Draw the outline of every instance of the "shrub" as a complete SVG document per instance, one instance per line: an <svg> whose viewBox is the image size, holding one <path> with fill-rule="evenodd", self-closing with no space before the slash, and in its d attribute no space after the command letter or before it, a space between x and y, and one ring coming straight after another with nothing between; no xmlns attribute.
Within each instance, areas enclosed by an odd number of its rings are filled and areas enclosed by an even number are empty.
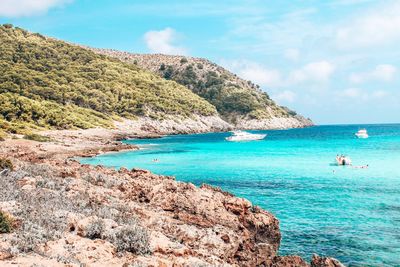
<svg viewBox="0 0 400 267"><path fill-rule="evenodd" d="M10 233L13 227L13 225L14 221L12 217L6 213L0 210L0 233Z"/></svg>
<svg viewBox="0 0 400 267"><path fill-rule="evenodd" d="M31 133L33 134L28 134L24 136L24 139L31 140L39 142L50 142L51 140L51 138L37 134Z"/></svg>
<svg viewBox="0 0 400 267"><path fill-rule="evenodd" d="M116 246L118 251L126 251L142 255L146 254L150 252L149 241L149 236L147 230L143 227L138 224L139 223L134 222L127 226L123 226L116 230L112 238L112 243Z"/></svg>
<svg viewBox="0 0 400 267"><path fill-rule="evenodd" d="M180 61L181 64L184 64L188 62L188 60L187 59L183 57Z"/></svg>
<svg viewBox="0 0 400 267"><path fill-rule="evenodd" d="M0 130L0 141L5 141L6 135L3 131Z"/></svg>
<svg viewBox="0 0 400 267"><path fill-rule="evenodd" d="M166 69L165 68L163 77L168 80L172 79L174 72L174 70L172 66L168 65Z"/></svg>
<svg viewBox="0 0 400 267"><path fill-rule="evenodd" d="M105 226L103 220L99 219L97 219L93 221L87 226L86 233L86 237L90 239L99 239L103 237L104 236L103 231L104 233L104 228Z"/></svg>
<svg viewBox="0 0 400 267"><path fill-rule="evenodd" d="M162 71L164 71L166 68L165 64L163 62L160 66L159 70Z"/></svg>
<svg viewBox="0 0 400 267"><path fill-rule="evenodd" d="M16 215L20 218L22 218L22 224L15 233L15 239L11 239L11 244L18 252L29 252L35 249L37 245L45 243L49 241L59 239L67 227L67 221L66 217L68 211L80 211L71 200L64 196L65 192L61 191L54 191L39 189L34 194L22 192L19 192L15 200L21 203L21 208Z"/></svg>
<svg viewBox="0 0 400 267"><path fill-rule="evenodd" d="M5 169L9 169L11 172L14 168L14 167L12 163L9 159L1 158L0 159L0 171L4 170Z"/></svg>

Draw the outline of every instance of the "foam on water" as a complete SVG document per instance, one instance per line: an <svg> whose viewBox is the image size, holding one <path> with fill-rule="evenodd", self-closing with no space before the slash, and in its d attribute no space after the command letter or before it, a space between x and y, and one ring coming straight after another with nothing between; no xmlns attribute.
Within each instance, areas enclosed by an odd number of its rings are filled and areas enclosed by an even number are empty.
<svg viewBox="0 0 400 267"><path fill-rule="evenodd" d="M373 266L380 265L400 266L400 125L350 125L348 126L321 126L303 129L257 132L269 134L267 138L261 141L234 143L225 141L229 133L218 133L168 136L160 139L142 140L130 140L125 142L146 146L144 150L103 155L93 158L81 159L82 163L97 164L116 167L139 168L148 169L158 174L173 175L179 180L192 182L196 184L207 183L218 186L239 196L247 198L257 205L272 212L278 217L283 237L280 254L297 254L308 258L314 253L336 257L349 266ZM351 156L354 165L369 165L368 169L333 166L335 156L342 153ZM366 139L356 139L354 133L361 128L367 128L370 138Z"/></svg>

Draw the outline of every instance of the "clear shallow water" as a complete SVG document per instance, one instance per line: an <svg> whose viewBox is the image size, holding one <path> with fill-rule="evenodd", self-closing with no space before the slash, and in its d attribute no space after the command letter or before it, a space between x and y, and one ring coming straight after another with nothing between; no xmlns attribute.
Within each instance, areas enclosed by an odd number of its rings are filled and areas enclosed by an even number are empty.
<svg viewBox="0 0 400 267"><path fill-rule="evenodd" d="M349 266L400 266L400 124L396 125L375 125L321 126L311 128L276 131L257 131L268 133L268 138L262 141L236 143L223 140L231 133L218 133L170 136L159 139L145 140L130 140L125 142L140 145L143 149L139 151L102 155L94 158L81 159L82 163L97 164L116 167L144 168L159 174L176 176L178 180L191 182L195 184L207 183L218 186L239 196L244 197L276 215L280 221L280 227L282 232L281 255L296 254L309 258L314 253L336 257ZM332 166L337 153L349 155L352 159L354 165L370 164L368 169ZM370 135L370 139L356 139L353 134L360 128L366 127ZM152 162L156 158L160 162Z"/></svg>

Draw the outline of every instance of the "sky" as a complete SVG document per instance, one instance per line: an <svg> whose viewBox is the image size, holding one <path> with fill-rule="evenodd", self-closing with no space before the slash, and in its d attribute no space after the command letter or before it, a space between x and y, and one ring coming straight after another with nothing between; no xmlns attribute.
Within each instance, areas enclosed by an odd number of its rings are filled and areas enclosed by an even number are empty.
<svg viewBox="0 0 400 267"><path fill-rule="evenodd" d="M109 48L137 53L152 53L179 54L210 59L242 77L258 84L276 101L321 124L393 123L400 122L400 36L400 1L382 0L240 0L204 0L200 1L182 0L95 0L0 0L0 23L10 23L28 30L72 42L102 48Z"/></svg>

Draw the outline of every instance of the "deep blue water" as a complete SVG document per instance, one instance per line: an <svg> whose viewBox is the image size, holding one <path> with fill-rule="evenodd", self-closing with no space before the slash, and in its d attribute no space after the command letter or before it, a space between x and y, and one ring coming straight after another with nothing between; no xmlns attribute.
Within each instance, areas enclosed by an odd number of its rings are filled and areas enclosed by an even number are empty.
<svg viewBox="0 0 400 267"><path fill-rule="evenodd" d="M82 159L82 163L99 164L116 167L141 168L148 169L156 173L176 176L178 180L191 182L195 184L207 183L220 187L237 195L248 199L277 216L281 223L282 239L280 254L297 254L308 258L314 253L336 257L348 266L400 266L400 124L393 125L366 125L320 126L302 129L263 131L269 135L265 140L259 141L235 143L223 140L231 133L218 133L168 136L160 139L144 140L130 140L125 142L139 145L143 148L139 151L102 155L94 158ZM369 165L369 169L359 169L332 165L336 154L348 154L352 159L354 165ZM370 135L370 139L356 139L354 133L361 128L367 128Z"/></svg>

